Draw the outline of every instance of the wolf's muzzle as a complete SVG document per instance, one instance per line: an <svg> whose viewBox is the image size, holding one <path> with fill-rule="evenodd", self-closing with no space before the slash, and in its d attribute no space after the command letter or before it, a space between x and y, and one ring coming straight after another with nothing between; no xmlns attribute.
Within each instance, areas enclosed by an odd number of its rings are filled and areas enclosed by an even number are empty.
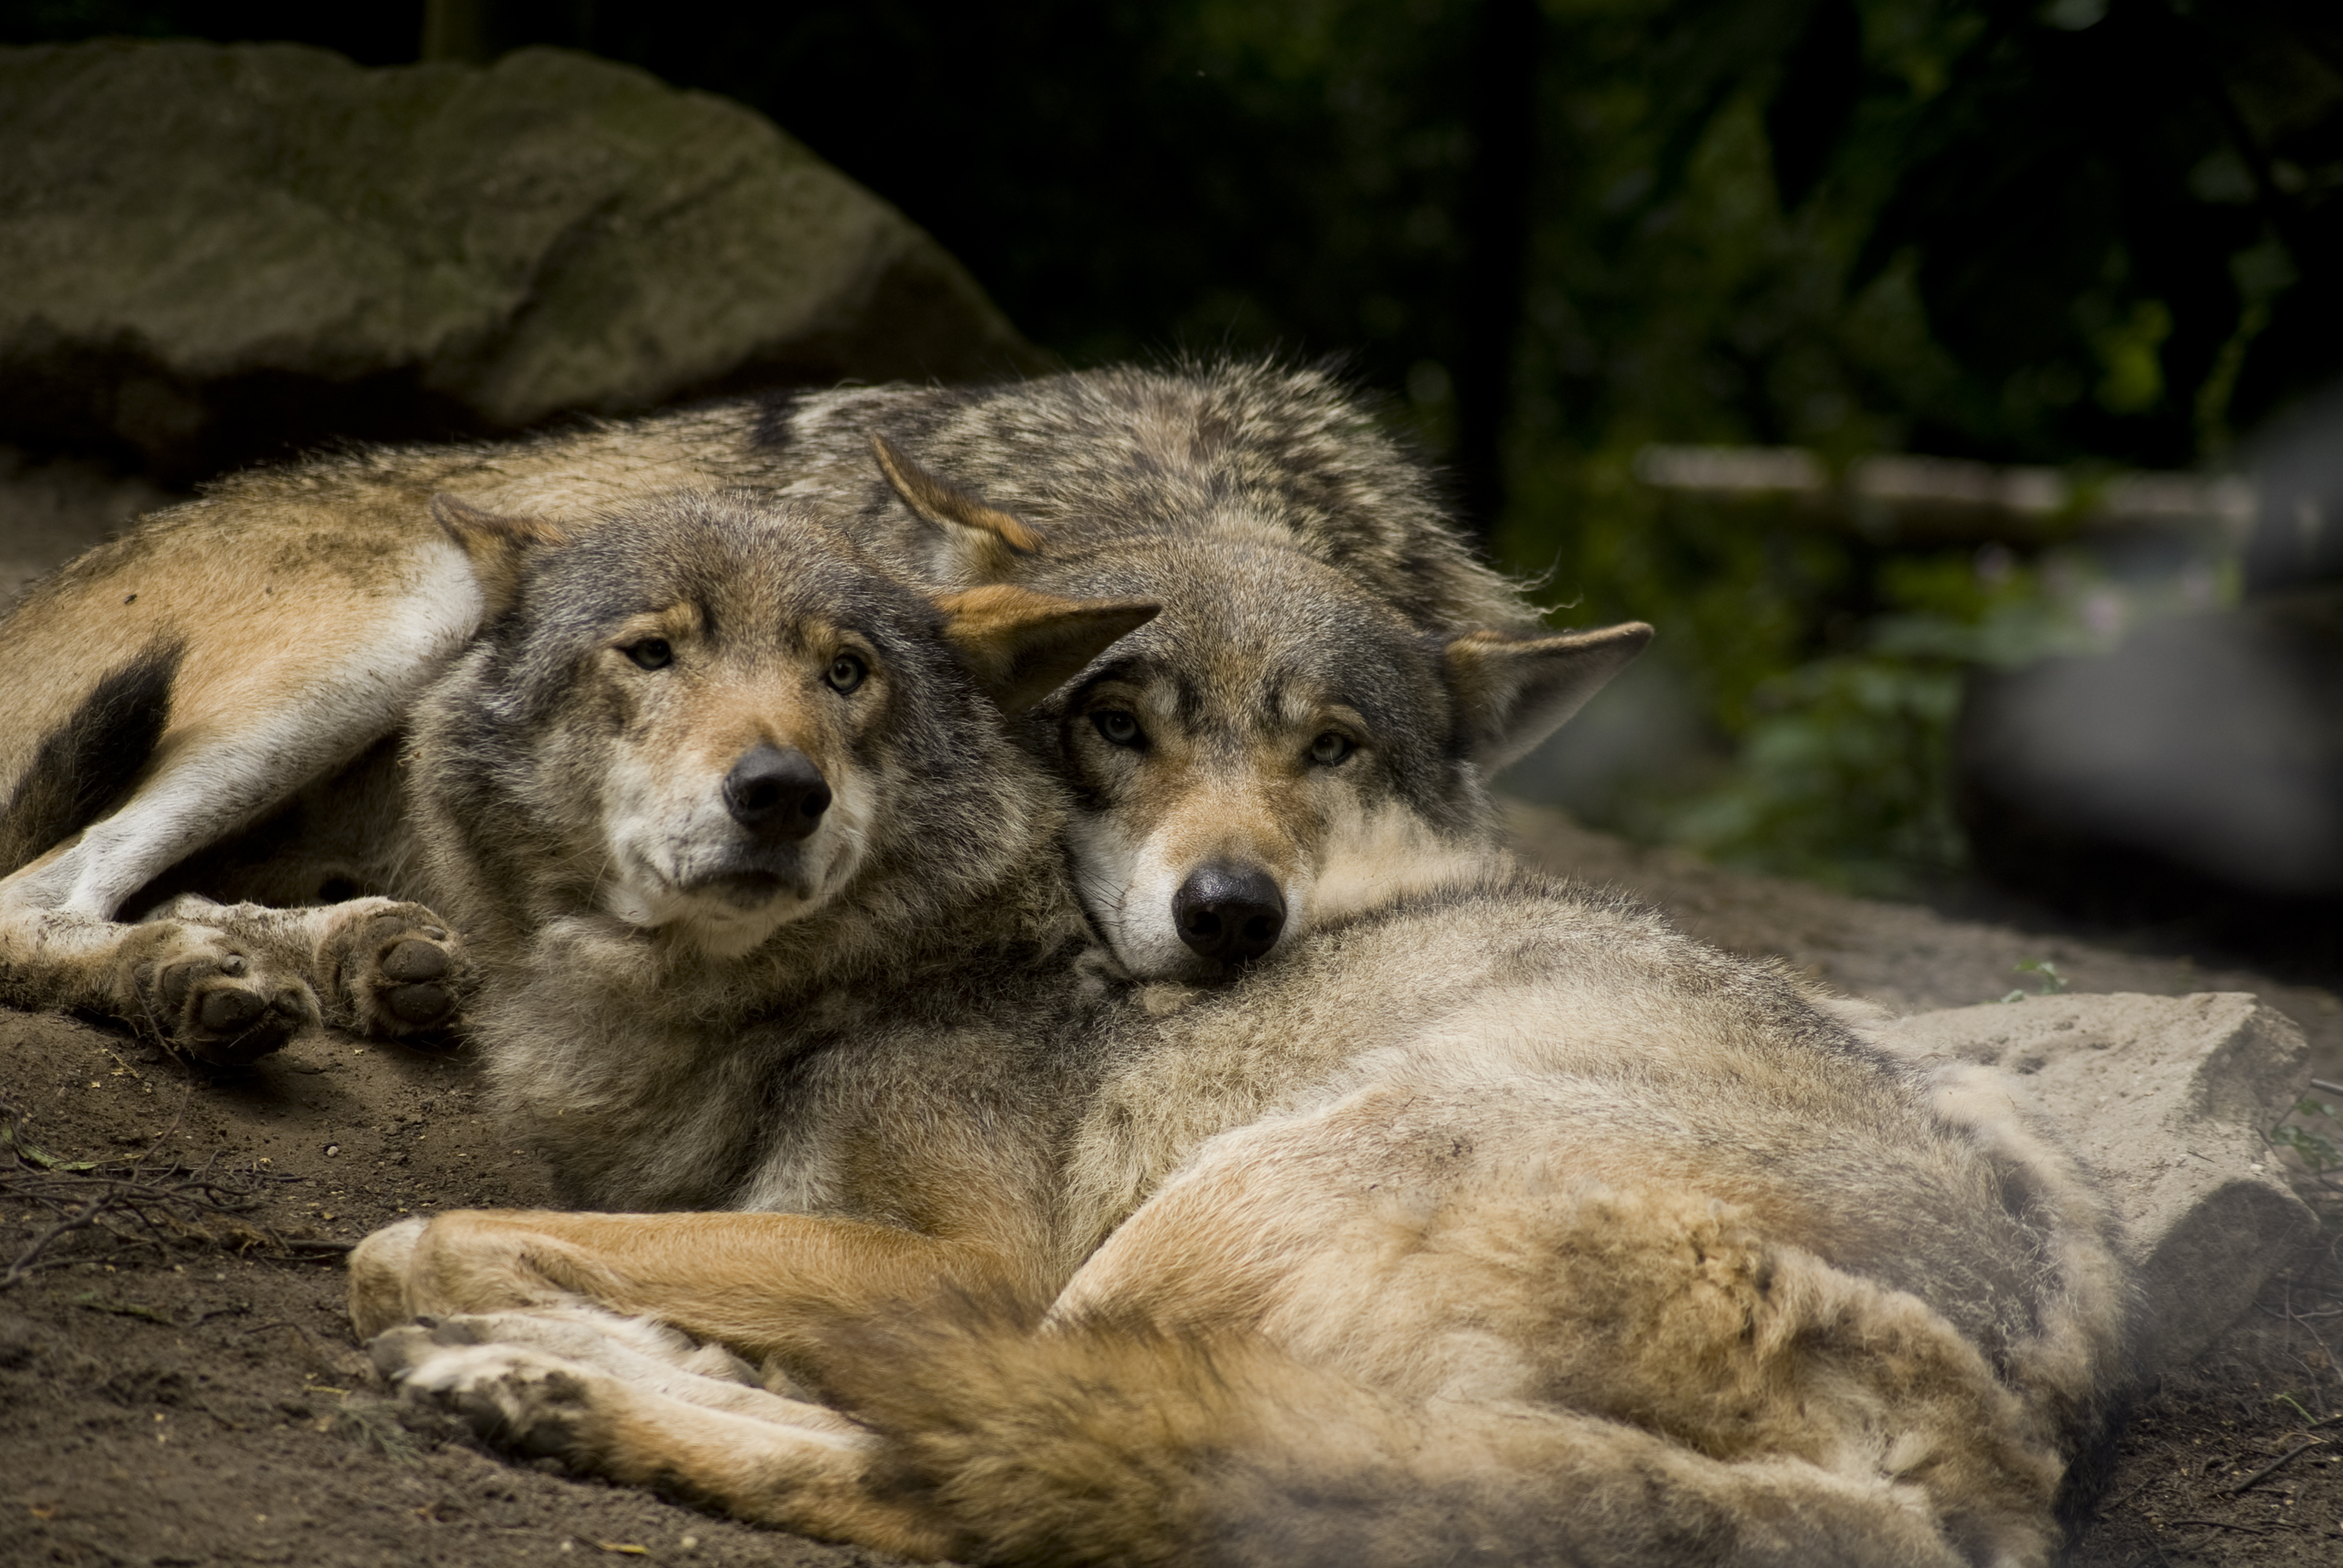
<svg viewBox="0 0 2343 1568"><path fill-rule="evenodd" d="M1231 962L1257 958L1274 948L1286 920L1286 905L1276 881L1260 869L1207 865L1190 874L1173 897L1174 923L1182 941L1199 955Z"/></svg>
<svg viewBox="0 0 2343 1568"><path fill-rule="evenodd" d="M765 842L799 842L813 834L832 800L832 792L819 769L801 751L760 744L740 757L724 779L723 794L728 811L736 822Z"/></svg>

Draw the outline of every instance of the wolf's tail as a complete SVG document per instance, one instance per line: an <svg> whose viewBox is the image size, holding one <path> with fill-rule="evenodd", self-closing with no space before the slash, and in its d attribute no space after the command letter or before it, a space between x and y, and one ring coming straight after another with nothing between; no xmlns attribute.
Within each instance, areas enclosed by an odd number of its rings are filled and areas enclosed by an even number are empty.
<svg viewBox="0 0 2343 1568"><path fill-rule="evenodd" d="M1790 1458L1722 1462L1634 1426L1539 1405L1401 1402L1247 1339L1202 1342L1123 1324L1034 1330L1003 1313L963 1310L948 1321L860 1328L838 1361L850 1369L830 1391L881 1434L889 1453L877 1479L898 1495L922 1500L962 1533L954 1556L976 1562L1179 1568L1412 1568L1423 1563L1601 1564L1605 1568L1676 1568L1687 1564L1812 1568L2042 1563L2052 1543L2021 1523L1936 1519L1916 1489L1851 1479Z"/></svg>
<svg viewBox="0 0 2343 1568"><path fill-rule="evenodd" d="M0 877L14 871L94 821L127 789L152 756L168 721L173 688L184 656L184 645L165 640L149 646L137 658L101 677L65 719L41 739L0 813Z"/></svg>

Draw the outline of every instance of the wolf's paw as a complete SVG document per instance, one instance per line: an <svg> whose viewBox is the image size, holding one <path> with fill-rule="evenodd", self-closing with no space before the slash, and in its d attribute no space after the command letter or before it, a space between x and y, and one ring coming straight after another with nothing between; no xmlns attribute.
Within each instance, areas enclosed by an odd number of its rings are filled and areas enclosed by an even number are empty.
<svg viewBox="0 0 2343 1568"><path fill-rule="evenodd" d="M590 1458L597 1422L596 1386L603 1380L590 1368L522 1344L463 1342L467 1335L443 1325L417 1324L392 1330L370 1341L368 1351L379 1372L397 1384L402 1400L439 1409L460 1418L477 1435L518 1452L578 1462Z"/></svg>
<svg viewBox="0 0 2343 1568"><path fill-rule="evenodd" d="M124 948L119 988L126 1018L156 1034L166 1045L214 1065L243 1065L277 1050L296 1033L319 1022L316 996L299 977L286 973L223 930L172 920L140 924Z"/></svg>
<svg viewBox="0 0 2343 1568"><path fill-rule="evenodd" d="M760 1378L746 1362L717 1343L697 1343L679 1330L652 1319L625 1315L581 1302L525 1310L438 1318L433 1338L442 1345L501 1343L508 1348L525 1346L618 1376L658 1382L663 1374L674 1373L751 1387L760 1386Z"/></svg>
<svg viewBox="0 0 2343 1568"><path fill-rule="evenodd" d="M406 1285L417 1243L430 1221L427 1216L415 1215L370 1233L358 1243L348 1258L348 1302L353 1326L361 1339L369 1338L410 1315Z"/></svg>
<svg viewBox="0 0 2343 1568"><path fill-rule="evenodd" d="M354 901L319 943L318 971L337 1024L377 1037L402 1038L444 1029L455 1021L468 983L471 968L459 941L429 910L416 904L371 899Z"/></svg>

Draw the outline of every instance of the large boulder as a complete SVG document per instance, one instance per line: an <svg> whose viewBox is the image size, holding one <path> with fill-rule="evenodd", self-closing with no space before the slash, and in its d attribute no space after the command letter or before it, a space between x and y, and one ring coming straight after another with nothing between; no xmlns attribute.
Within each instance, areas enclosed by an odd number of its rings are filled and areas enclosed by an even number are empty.
<svg viewBox="0 0 2343 1568"><path fill-rule="evenodd" d="M2043 996L1922 1014L1890 1026L1891 1042L1921 1059L1958 1060L2000 1070L2018 1107L2046 1117L2110 1192L2146 1293L2142 1369L2151 1377L2190 1361L2247 1308L2259 1288L2316 1226L2310 1211L2281 1179L2265 1133L2289 1114L2309 1077L2308 1047L2291 1020L2246 993L2200 993L2177 998L2133 994Z"/></svg>
<svg viewBox="0 0 2343 1568"><path fill-rule="evenodd" d="M1954 742L1956 798L1976 858L1995 879L2061 903L2137 904L2159 882L2201 902L2205 883L2224 884L2247 900L2343 899L2343 707L2334 700L2343 678L2343 591L2331 587L2251 603L2233 610L2152 621L2108 654L2051 658L2016 671L1978 671L1969 679Z"/></svg>
<svg viewBox="0 0 2343 1568"><path fill-rule="evenodd" d="M324 50L293 45L109 42L0 51L0 439L48 449L112 444L175 478L332 434L397 436L512 430L562 410L620 412L703 391L847 377L960 379L1032 367L1040 359L960 266L916 226L748 108L586 55L537 47L483 68L449 63L368 70Z"/></svg>

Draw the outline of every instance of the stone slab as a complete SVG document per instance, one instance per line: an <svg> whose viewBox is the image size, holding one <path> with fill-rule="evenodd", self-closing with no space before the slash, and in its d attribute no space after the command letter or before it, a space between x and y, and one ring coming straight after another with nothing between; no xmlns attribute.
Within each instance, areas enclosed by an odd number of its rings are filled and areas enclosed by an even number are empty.
<svg viewBox="0 0 2343 1568"><path fill-rule="evenodd" d="M1889 1026L1890 1040L1920 1057L1960 1060L2001 1070L2019 1107L2048 1117L2109 1191L2123 1221L2147 1298L2145 1356L2150 1376L2191 1361L2247 1309L2264 1282L2316 1224L2309 1210L2284 1181L2265 1134L2287 1115L2308 1085L2308 1047L2292 1020L2248 993L2203 992L2176 998L2136 994L2044 996L1921 1014Z"/></svg>

